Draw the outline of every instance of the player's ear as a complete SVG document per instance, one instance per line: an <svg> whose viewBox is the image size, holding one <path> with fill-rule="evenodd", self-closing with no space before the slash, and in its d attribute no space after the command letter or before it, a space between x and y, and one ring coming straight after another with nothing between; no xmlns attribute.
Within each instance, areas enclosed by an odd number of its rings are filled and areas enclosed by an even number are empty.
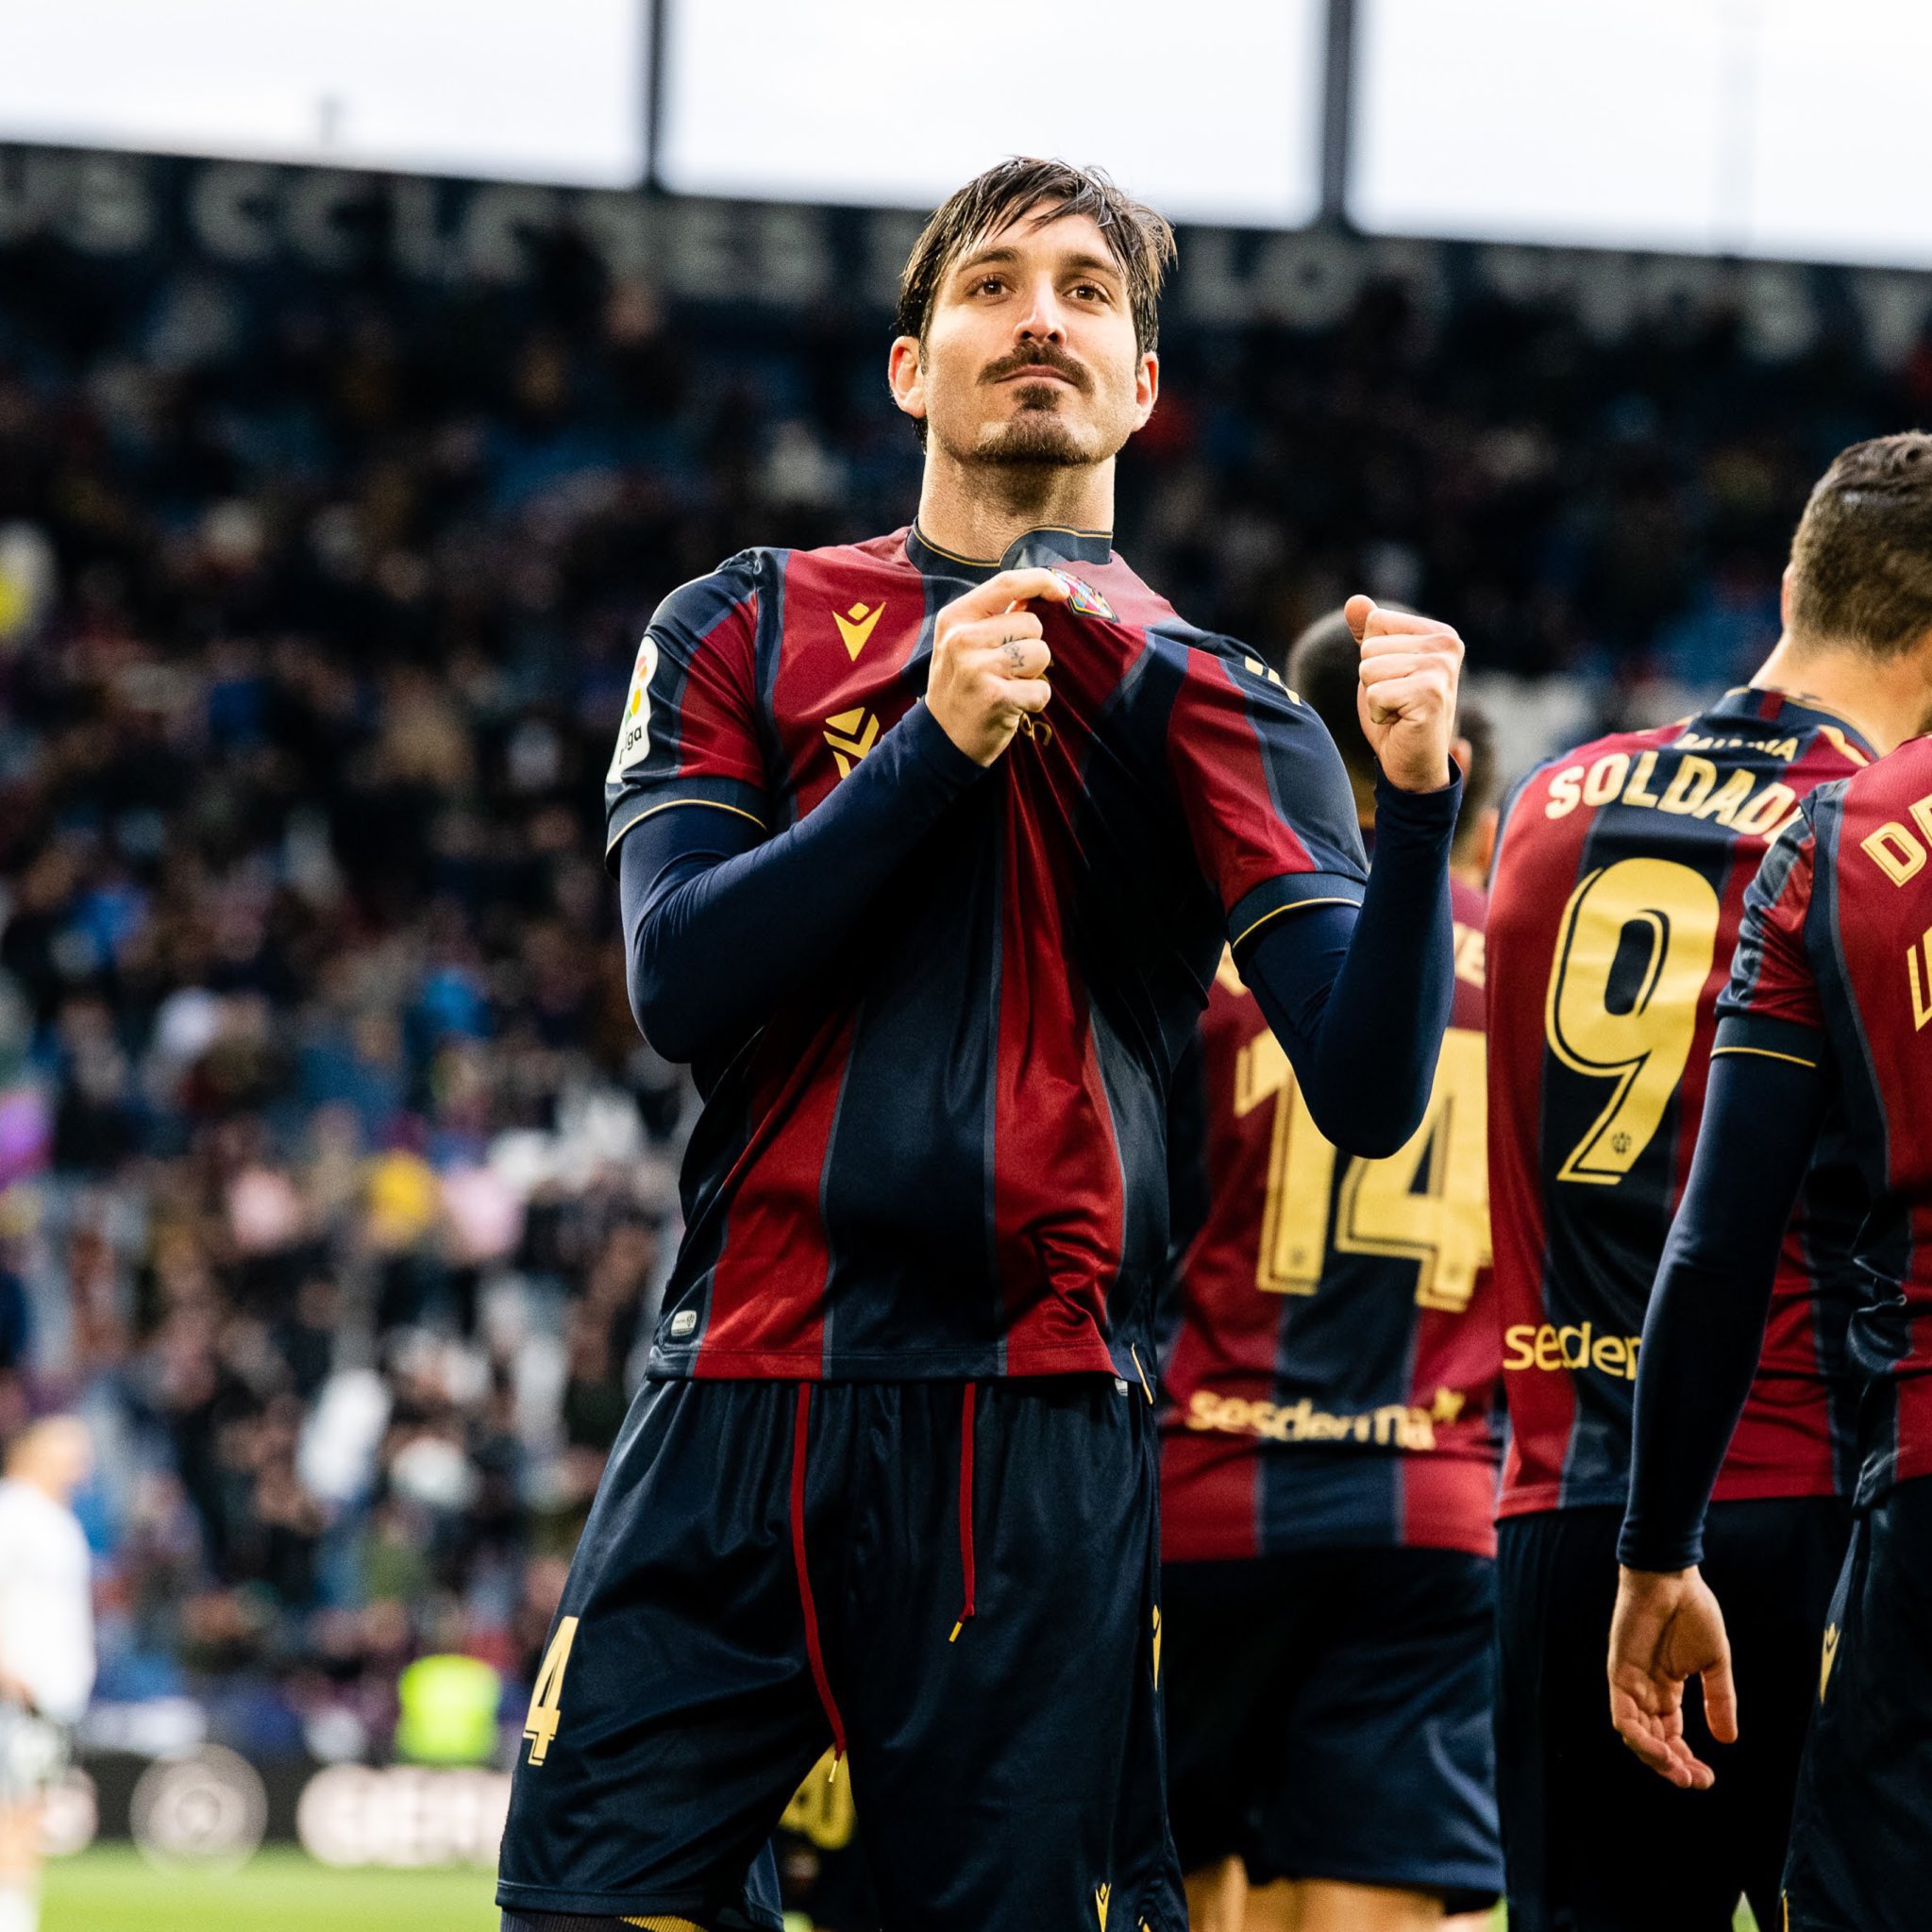
<svg viewBox="0 0 1932 1932"><path fill-rule="evenodd" d="M923 389L923 363L918 338L902 334L894 340L889 352L888 381L898 407L909 416L922 420L927 413Z"/></svg>
<svg viewBox="0 0 1932 1932"><path fill-rule="evenodd" d="M1780 591L1780 628L1788 631L1789 628L1793 576L1793 566L1788 563L1782 574Z"/></svg>
<svg viewBox="0 0 1932 1932"><path fill-rule="evenodd" d="M1157 400L1159 385L1159 365L1157 354L1148 350L1141 355L1136 375L1136 393L1135 429L1143 427L1151 415Z"/></svg>

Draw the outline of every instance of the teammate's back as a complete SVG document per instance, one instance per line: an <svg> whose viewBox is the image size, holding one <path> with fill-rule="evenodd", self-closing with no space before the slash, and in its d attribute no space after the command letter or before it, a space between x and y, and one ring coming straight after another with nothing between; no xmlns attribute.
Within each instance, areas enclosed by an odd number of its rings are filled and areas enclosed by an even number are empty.
<svg viewBox="0 0 1932 1932"><path fill-rule="evenodd" d="M1627 1481L1631 1398L1649 1289L1696 1139L1716 1008L1735 949L1744 893L1771 840L1814 786L1869 764L1873 750L1847 721L1768 689L1739 689L1701 714L1656 730L1611 734L1539 766L1518 788L1505 817L1492 883L1487 957L1491 1067L1489 1121L1496 1273L1512 1426L1502 1513L1622 1503ZM1862 1206L1846 1157L1834 1147L1822 1162L1789 1245L1761 1377L1719 1495L1833 1494L1846 1485L1850 1437L1841 1349L1849 1250Z"/></svg>
<svg viewBox="0 0 1932 1932"><path fill-rule="evenodd" d="M1604 1722L1603 1669L1617 1589L1617 1538L1632 1469L1633 1414L1652 1290L1710 1097L1709 1061L1752 885L1771 844L1821 784L1863 773L1923 716L1922 673L1893 608L1925 549L1917 501L1932 439L1904 436L1846 450L1812 492L1796 529L1782 600L1783 633L1749 686L1672 725L1604 738L1538 767L1518 790L1500 841L1488 925L1489 1118L1495 1270L1511 1432L1499 1527L1498 1766L1513 1932L1575 1924L1727 1927L1741 1889L1763 1923L1775 1923L1800 1757L1818 1690L1817 1643L1849 1534L1856 1400L1845 1352L1865 1192L1840 1113L1809 1137L1792 1173L1796 1213L1779 1219L1764 1256L1770 1324L1754 1335L1739 1394L1743 1418L1718 1469L1706 1555L1712 1587L1734 1606L1739 1670L1759 1687L1752 1727L1723 1747L1714 1793L1696 1797L1652 1778ZM1656 1872L1686 1874L1660 1899Z"/></svg>
<svg viewBox="0 0 1932 1932"><path fill-rule="evenodd" d="M1617 1548L1622 1571L1607 1646L1610 1713L1630 1753L1608 1747L1621 1768L1641 1762L1663 1775L1651 1789L1703 1834L1736 1796L1752 1745L1795 1704L1804 1753L1788 1800L1789 1863L1757 1916L1799 1932L1913 1932L1924 1924L1932 1759L1925 1743L1932 1652L1932 1142L1924 1104L1932 1003L1926 949L1932 909L1932 741L1914 736L1932 723L1932 436L1915 432L1856 445L1840 455L1806 507L1788 584L1788 634L1882 749L1909 741L1870 767L1814 791L1765 859L1748 893L1733 970L1719 1013L1708 1093L1688 1184L1654 1286L1636 1398L1630 1496ZM1823 1133L1836 1115L1859 1165L1872 1207L1857 1241L1857 1286L1849 1354L1868 1382L1859 1416L1862 1461L1847 1554L1799 1656L1774 1671L1752 1649L1769 1613L1816 1587L1794 1564L1754 1570L1737 1556L1736 1514L1781 1505L1709 1503L1759 1357L1784 1231ZM1588 1728L1566 1722L1563 1746L1588 1756L1602 1736L1603 1676ZM1625 1808L1617 1842L1645 1842L1649 1871L1673 1869L1654 1834L1633 1834ZM1686 1713L1683 1686L1702 1677L1702 1713Z"/></svg>

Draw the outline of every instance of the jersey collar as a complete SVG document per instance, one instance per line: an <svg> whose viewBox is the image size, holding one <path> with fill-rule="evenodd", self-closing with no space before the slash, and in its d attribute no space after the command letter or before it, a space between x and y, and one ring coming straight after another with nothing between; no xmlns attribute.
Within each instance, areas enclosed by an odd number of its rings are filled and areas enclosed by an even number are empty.
<svg viewBox="0 0 1932 1932"><path fill-rule="evenodd" d="M983 580L1001 571L1051 561L1079 562L1097 566L1106 564L1112 557L1112 533L1042 526L1018 536L999 560L970 559L941 548L926 540L916 523L909 529L905 541L906 555L923 574Z"/></svg>
<svg viewBox="0 0 1932 1932"><path fill-rule="evenodd" d="M1743 686L1731 688L1705 713L1705 716L1754 720L1771 724L1788 713L1827 721L1869 759L1875 760L1879 755L1851 721L1821 706L1770 688Z"/></svg>

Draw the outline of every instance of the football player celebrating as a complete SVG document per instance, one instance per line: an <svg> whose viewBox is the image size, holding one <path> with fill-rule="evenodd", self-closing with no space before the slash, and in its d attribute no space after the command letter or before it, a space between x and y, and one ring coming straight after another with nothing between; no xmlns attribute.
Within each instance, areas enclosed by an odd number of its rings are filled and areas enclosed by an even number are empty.
<svg viewBox="0 0 1932 1932"><path fill-rule="evenodd" d="M1652 1282L1696 1142L1718 1002L1735 952L1745 891L1770 841L1816 784L1858 770L1916 728L1914 637L1870 613L1924 541L1915 497L1893 485L1898 464L1916 477L1918 439L1889 439L1845 451L1811 492L1784 579L1784 636L1752 681L1697 715L1655 731L1617 734L1550 761L1522 782L1505 812L1493 881L1488 938L1490 1184L1510 1431L1499 1552L1499 1785L1513 1926L1729 1924L1740 1889L1772 1924L1823 1615L1848 1532L1856 1384L1843 1356L1855 1275L1850 1250L1866 1198L1840 1127L1823 1135L1777 1267L1759 1371L1720 1477L1707 1536L1709 1574L1739 1604L1733 1636L1760 1688L1757 1718L1713 1798L1693 1799L1651 1778L1601 1722L1600 1656L1616 1591L1615 1540L1628 1484L1631 1407ZM1655 1871L1678 1873L1660 1895Z"/></svg>
<svg viewBox="0 0 1932 1932"><path fill-rule="evenodd" d="M1932 1676L1932 1126L1925 1104L1932 1050L1932 741L1921 737L1854 777L1815 790L1757 872L1719 1024L1708 1095L1684 1202L1672 1228L1648 1318L1637 1386L1634 1463L1609 1660L1611 1715L1622 1739L1682 1796L1730 1777L1725 1759L1763 1723L1783 1685L1761 1677L1733 1630L1748 1627L1755 1611L1720 1578L1705 1509L1748 1392L1773 1300L1783 1232L1826 1120L1840 1113L1871 1194L1850 1352L1866 1381L1855 1532L1804 1686L1810 1713L1785 1877L1782 1924L1796 1932L1906 1932L1927 1924L1932 1762L1925 1688ZM1914 435L1855 447L1834 466L1844 521L1869 533L1868 574L1834 577L1828 603L1799 605L1865 657L1870 701L1918 732L1932 725L1932 437ZM1701 1758L1684 1722L1684 1684L1700 1678L1705 1725L1722 1748Z"/></svg>
<svg viewBox="0 0 1932 1932"><path fill-rule="evenodd" d="M1382 770L1376 874L1369 883L1344 772L1321 722L1239 645L1190 628L1111 550L1115 456L1156 402L1155 308L1170 231L1100 176L1020 160L972 181L937 210L907 264L889 379L927 452L916 522L885 537L815 552L750 549L666 599L646 634L607 783L611 861L619 872L632 1001L647 1037L695 1067L705 1102L681 1177L685 1224L647 1370L594 1504L532 1698L504 1838L498 1893L508 1927L777 1926L766 1835L825 1745L848 1756L883 1921L933 1932L1179 1930L1184 1907L1164 1823L1151 1305L1166 1257L1168 1086L1228 942L1328 1134L1351 1151L1386 1155L1407 1142L1425 1107L1452 987L1447 853L1461 789L1449 756L1461 644L1444 626L1353 601L1363 715Z"/></svg>
<svg viewBox="0 0 1932 1932"><path fill-rule="evenodd" d="M1483 894L1453 882L1456 987L1428 1113L1408 1145L1380 1162L1339 1156L1310 1117L1286 1058L1231 960L1224 963L1177 1091L1172 1148L1177 1250L1173 1337L1165 1345L1162 1486L1163 1604L1170 1815L1196 1932L1412 1932L1493 1902L1503 1884L1493 1779L1492 1657L1500 1347L1489 1289L1483 1027ZM1309 628L1288 658L1288 684L1328 724L1348 769L1365 835L1375 831L1375 763L1356 718L1358 648L1339 612ZM1473 758L1466 736L1463 864L1485 843L1487 761Z"/></svg>

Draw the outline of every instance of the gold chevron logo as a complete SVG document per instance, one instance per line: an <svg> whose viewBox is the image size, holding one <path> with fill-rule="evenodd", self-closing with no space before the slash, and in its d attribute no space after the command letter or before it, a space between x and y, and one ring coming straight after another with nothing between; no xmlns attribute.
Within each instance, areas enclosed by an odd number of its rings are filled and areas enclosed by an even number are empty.
<svg viewBox="0 0 1932 1932"><path fill-rule="evenodd" d="M824 738L833 754L841 779L848 776L853 766L866 755L876 743L881 729L878 717L860 707L827 718Z"/></svg>
<svg viewBox="0 0 1932 1932"><path fill-rule="evenodd" d="M847 613L832 613L850 659L855 662L876 627L883 610L883 601L868 612L863 602L855 602Z"/></svg>
<svg viewBox="0 0 1932 1932"><path fill-rule="evenodd" d="M1835 1624L1828 1628L1824 1635L1823 1644L1819 1694L1821 1705L1824 1700L1841 1633Z"/></svg>
<svg viewBox="0 0 1932 1932"><path fill-rule="evenodd" d="M1105 1932L1111 1897L1111 1884L1097 1887L1094 1895L1100 1932Z"/></svg>

